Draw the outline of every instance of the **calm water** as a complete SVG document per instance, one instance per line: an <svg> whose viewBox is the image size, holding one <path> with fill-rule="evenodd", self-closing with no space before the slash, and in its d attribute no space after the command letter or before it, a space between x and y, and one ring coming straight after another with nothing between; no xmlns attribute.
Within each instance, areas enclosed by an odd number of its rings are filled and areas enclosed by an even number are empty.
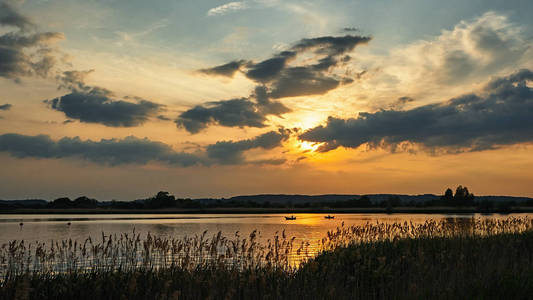
<svg viewBox="0 0 533 300"><path fill-rule="evenodd" d="M327 214L294 214L298 219L289 221L284 218L287 214L205 214L191 215L169 214L123 214L111 215L0 215L0 245L13 240L24 240L30 242L39 241L48 243L53 240L71 239L81 241L90 236L97 239L103 234L113 234L128 233L134 230L143 237L148 233L176 238L201 234L207 229L208 237L220 231L226 236L232 236L238 231L241 236L248 235L252 230L258 229L260 240L265 241L284 230L289 237L296 237L296 241L313 241L318 240L325 236L327 231L335 229L344 222L345 225L364 224L368 222L383 222L387 223L404 222L422 223L428 219L463 218L479 217L484 218L506 218L510 215L503 216L498 214L486 216L477 214L453 215L394 214L390 215L382 214L336 214L334 220L328 220L323 217ZM533 217L533 214L518 214L510 216L526 216ZM20 226L21 221L24 225Z"/></svg>

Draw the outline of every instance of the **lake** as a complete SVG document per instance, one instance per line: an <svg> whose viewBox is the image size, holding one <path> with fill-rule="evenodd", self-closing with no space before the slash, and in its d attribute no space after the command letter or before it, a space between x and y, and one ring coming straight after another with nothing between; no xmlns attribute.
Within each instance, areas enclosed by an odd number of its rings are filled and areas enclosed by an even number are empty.
<svg viewBox="0 0 533 300"><path fill-rule="evenodd" d="M327 214L304 213L295 215L297 220L285 220L286 214L106 214L84 215L65 214L29 215L0 215L0 245L13 240L24 240L28 242L46 242L69 239L83 241L89 236L98 240L104 232L106 235L113 234L128 233L134 230L143 237L150 233L154 235L178 238L185 236L201 235L206 229L209 237L221 231L223 235L230 237L239 232L240 236L245 236L258 229L260 242L272 238L276 233L280 234L284 229L287 236L296 238L296 242L305 241L313 242L322 238L326 235L327 231L335 229L343 223L347 226L379 222L387 223L402 222L422 223L429 219L438 220L452 218L506 218L510 216L524 216L533 217L533 214L490 215L470 214L458 215L430 214L335 214L335 219L324 219ZM22 222L23 226L18 225Z"/></svg>

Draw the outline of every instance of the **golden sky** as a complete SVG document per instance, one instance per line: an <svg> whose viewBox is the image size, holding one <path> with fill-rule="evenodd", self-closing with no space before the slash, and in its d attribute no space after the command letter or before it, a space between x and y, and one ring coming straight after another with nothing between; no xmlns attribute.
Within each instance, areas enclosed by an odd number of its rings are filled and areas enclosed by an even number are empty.
<svg viewBox="0 0 533 300"><path fill-rule="evenodd" d="M159 1L153 6L140 1L5 1L0 1L0 199L74 197L85 195L104 200L141 198L165 189L179 197L219 197L264 193L338 194L393 193L411 194L442 193L446 188L464 184L476 194L533 196L533 147L533 63L531 3L527 1L487 1L482 4L430 1L411 1L403 5L341 1L330 6L328 1L287 1L265 0L227 2Z"/></svg>

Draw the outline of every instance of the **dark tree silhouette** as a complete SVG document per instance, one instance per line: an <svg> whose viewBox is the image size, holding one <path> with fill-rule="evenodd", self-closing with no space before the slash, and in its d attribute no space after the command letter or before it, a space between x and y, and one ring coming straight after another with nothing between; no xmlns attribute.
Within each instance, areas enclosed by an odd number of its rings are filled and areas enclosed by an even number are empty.
<svg viewBox="0 0 533 300"><path fill-rule="evenodd" d="M442 196L443 203L446 205L453 205L454 203L453 204L454 199L453 192L449 187L445 192L444 196Z"/></svg>
<svg viewBox="0 0 533 300"><path fill-rule="evenodd" d="M157 208L172 207L176 206L176 200L174 196L169 194L168 192L167 192L162 191L158 192L156 196L148 199L147 200L145 204L147 208Z"/></svg>

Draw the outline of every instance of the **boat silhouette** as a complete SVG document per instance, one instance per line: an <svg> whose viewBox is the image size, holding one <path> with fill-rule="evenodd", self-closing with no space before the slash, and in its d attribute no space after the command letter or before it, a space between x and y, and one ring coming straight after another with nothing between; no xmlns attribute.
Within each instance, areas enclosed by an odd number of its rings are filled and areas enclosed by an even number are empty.
<svg viewBox="0 0 533 300"><path fill-rule="evenodd" d="M288 220L294 220L297 218L293 215L289 217L285 216L285 219Z"/></svg>
<svg viewBox="0 0 533 300"><path fill-rule="evenodd" d="M329 215L323 217L326 219L333 219L336 217Z"/></svg>

